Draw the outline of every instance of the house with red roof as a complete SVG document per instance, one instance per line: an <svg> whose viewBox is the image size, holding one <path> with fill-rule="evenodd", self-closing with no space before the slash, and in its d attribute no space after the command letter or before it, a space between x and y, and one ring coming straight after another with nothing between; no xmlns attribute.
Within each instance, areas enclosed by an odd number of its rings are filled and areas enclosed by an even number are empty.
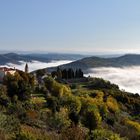
<svg viewBox="0 0 140 140"><path fill-rule="evenodd" d="M4 76L8 74L8 73L14 75L17 70L12 68L4 67L0 67L0 82L4 82L3 81Z"/></svg>

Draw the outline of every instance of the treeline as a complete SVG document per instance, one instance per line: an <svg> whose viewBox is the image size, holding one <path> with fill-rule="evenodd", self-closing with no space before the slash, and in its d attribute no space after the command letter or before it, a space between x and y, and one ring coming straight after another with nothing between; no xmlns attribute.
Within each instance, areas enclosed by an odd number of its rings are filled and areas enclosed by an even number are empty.
<svg viewBox="0 0 140 140"><path fill-rule="evenodd" d="M72 68L66 69L60 69L58 66L57 70L52 72L51 74L53 78L56 77L60 79L70 79L79 78L83 78L84 76L84 74L82 70L80 69L76 69L75 72Z"/></svg>

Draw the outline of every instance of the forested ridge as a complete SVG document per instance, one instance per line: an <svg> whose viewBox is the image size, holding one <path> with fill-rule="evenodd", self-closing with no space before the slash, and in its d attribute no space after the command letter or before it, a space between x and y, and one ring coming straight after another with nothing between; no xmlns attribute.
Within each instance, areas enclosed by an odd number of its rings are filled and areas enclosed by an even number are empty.
<svg viewBox="0 0 140 140"><path fill-rule="evenodd" d="M89 73L89 70L93 68L106 67L116 67L120 68L122 67L139 66L140 64L140 55L138 54L125 54L127 55L123 55L118 57L105 58L100 56L95 56L85 57L79 60L77 60L67 64L61 65L60 68L64 69L68 69L70 68L75 69L79 69L79 68L83 70L85 74L86 73ZM49 71L56 70L57 67L53 67L48 69L51 70Z"/></svg>
<svg viewBox="0 0 140 140"><path fill-rule="evenodd" d="M3 82L0 87L0 138L2 140L140 140L140 98L139 94L133 94L120 90L118 86L107 81L103 79L87 77L89 78L84 78L82 71L78 69L77 72L69 69L62 71L58 68L56 72L55 71L49 74L42 70L37 71L36 75L29 74L18 70L14 76L9 74L5 76Z"/></svg>

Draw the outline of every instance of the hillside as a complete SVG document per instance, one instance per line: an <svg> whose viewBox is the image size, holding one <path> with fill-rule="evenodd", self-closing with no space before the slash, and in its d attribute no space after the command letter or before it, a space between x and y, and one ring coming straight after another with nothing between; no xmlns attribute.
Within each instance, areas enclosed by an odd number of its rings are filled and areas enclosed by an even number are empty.
<svg viewBox="0 0 140 140"><path fill-rule="evenodd" d="M77 60L85 57L83 55L71 54L57 54L53 53L43 54L21 54L11 53L7 53L5 54L0 54L0 65L6 65L8 63L20 64L20 61L29 62L36 61L45 62L49 62L53 60Z"/></svg>
<svg viewBox="0 0 140 140"><path fill-rule="evenodd" d="M139 66L140 64L140 55L132 54L127 54L129 55L124 55L119 57L109 58L93 57L87 57L73 62L68 64L62 65L59 67L63 69L66 68L71 68L76 69L81 68L85 73L88 69L92 68L101 67L117 67L132 66ZM56 68L51 68L49 69L50 71L55 69Z"/></svg>
<svg viewBox="0 0 140 140"><path fill-rule="evenodd" d="M63 80L61 79L54 79L50 76L46 77L43 81L40 82L40 75L34 77L30 74L28 74L20 71L14 75L7 75L4 80L3 85L0 86L0 109L1 107L0 116L0 139L3 140L139 140L140 136L140 96L137 94L133 94L125 92L120 90L118 86L102 79L96 78L79 78Z"/></svg>

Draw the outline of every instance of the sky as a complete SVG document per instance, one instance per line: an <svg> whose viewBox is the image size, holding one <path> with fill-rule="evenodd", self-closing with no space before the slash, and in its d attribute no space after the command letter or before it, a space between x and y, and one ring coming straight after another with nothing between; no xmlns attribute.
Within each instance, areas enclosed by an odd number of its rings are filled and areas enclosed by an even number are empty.
<svg viewBox="0 0 140 140"><path fill-rule="evenodd" d="M117 54L122 53L140 53L140 0L0 0L0 51L19 51L46 52L71 53L94 54L109 54L113 53Z"/></svg>

